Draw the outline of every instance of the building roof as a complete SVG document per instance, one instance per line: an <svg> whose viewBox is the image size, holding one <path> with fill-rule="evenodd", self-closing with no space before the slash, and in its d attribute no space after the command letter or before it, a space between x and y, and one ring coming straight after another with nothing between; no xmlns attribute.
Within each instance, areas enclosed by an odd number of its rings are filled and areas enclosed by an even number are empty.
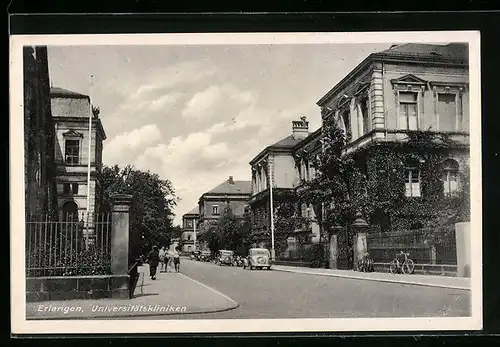
<svg viewBox="0 0 500 347"><path fill-rule="evenodd" d="M51 87L50 89L50 93L51 97L74 98L89 98L89 96L61 88L57 87Z"/></svg>
<svg viewBox="0 0 500 347"><path fill-rule="evenodd" d="M251 193L251 181L233 181L233 184L230 184L229 180L226 181L217 186L204 194L234 194L243 195Z"/></svg>
<svg viewBox="0 0 500 347"><path fill-rule="evenodd" d="M183 216L190 215L198 215L199 213L199 208L198 206L194 208L188 212L183 215Z"/></svg>
<svg viewBox="0 0 500 347"><path fill-rule="evenodd" d="M456 64L465 67L468 65L468 43L452 43L444 45L428 44L406 43L408 44L394 45L385 50L371 54L366 58L352 70L339 82L319 100L317 101L317 105L321 107L333 96L337 94L353 77L362 71L374 61L403 61L419 63L436 64Z"/></svg>
<svg viewBox="0 0 500 347"><path fill-rule="evenodd" d="M428 44L424 44L406 43L408 44L394 45L390 48L375 54L382 55L398 56L398 55L410 57L412 56L419 57L440 58L448 60L468 62L468 46L464 43L453 43L445 45Z"/></svg>
<svg viewBox="0 0 500 347"><path fill-rule="evenodd" d="M294 151L302 148L310 143L314 142L316 140L320 139L322 135L322 131L321 133L322 128L321 127L316 130L308 135L307 137L303 139L294 146L293 149Z"/></svg>
<svg viewBox="0 0 500 347"><path fill-rule="evenodd" d="M305 139L298 139L294 138L292 134L291 134L280 140L271 145L270 145L265 148L250 161L251 166L259 157L260 157L265 153L271 150L275 149L280 150L278 149L284 150L291 149Z"/></svg>

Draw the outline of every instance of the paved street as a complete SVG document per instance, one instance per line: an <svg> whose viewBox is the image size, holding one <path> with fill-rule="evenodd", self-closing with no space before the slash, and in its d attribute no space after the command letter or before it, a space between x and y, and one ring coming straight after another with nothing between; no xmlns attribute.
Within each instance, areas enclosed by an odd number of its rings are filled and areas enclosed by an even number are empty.
<svg viewBox="0 0 500 347"><path fill-rule="evenodd" d="M147 319L185 319L272 318L348 318L371 317L425 317L468 316L470 312L470 292L465 290L448 289L389 283L284 272L273 270L251 271L236 267L220 267L213 264L182 259L181 271L186 275L228 296L239 304L237 308L228 311L209 314L197 314L148 317Z"/></svg>

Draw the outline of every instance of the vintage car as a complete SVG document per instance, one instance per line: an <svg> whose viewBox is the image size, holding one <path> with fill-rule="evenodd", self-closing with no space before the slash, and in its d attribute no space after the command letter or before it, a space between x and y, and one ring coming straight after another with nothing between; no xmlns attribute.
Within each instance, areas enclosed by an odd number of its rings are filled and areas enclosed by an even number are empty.
<svg viewBox="0 0 500 347"><path fill-rule="evenodd" d="M218 256L216 260L217 265L221 266L224 265L233 266L234 264L234 252L230 250L221 250L218 252Z"/></svg>
<svg viewBox="0 0 500 347"><path fill-rule="evenodd" d="M269 250L262 248L251 248L248 253L248 256L244 259L243 268L244 269L248 268L252 270L255 269L264 269L271 270L271 258Z"/></svg>
<svg viewBox="0 0 500 347"><path fill-rule="evenodd" d="M200 261L209 262L211 258L211 252L209 251L201 251L200 254L199 258Z"/></svg>

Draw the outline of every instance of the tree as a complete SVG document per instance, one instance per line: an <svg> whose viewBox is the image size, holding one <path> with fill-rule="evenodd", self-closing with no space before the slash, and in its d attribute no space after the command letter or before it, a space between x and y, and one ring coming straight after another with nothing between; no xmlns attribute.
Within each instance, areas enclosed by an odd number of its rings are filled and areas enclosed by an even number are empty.
<svg viewBox="0 0 500 347"><path fill-rule="evenodd" d="M240 246L244 242L241 233L241 223L237 219L232 210L228 205L224 210L222 215L217 224L217 232L219 236L220 240L220 245L223 249L227 249L234 250Z"/></svg>
<svg viewBox="0 0 500 347"><path fill-rule="evenodd" d="M328 229L333 226L340 225L344 225L355 216L358 209L364 209L367 201L360 192L356 189L364 178L352 157L348 156L343 156L343 152L346 142L344 131L339 127L332 116L324 121L323 126L323 151L319 154L317 158L310 158L316 171L316 175L314 179L308 182L303 182L303 188L299 192L299 198L306 203L316 206L323 206L324 215L322 219L324 229Z"/></svg>
<svg viewBox="0 0 500 347"><path fill-rule="evenodd" d="M117 165L110 167L104 166L101 173L101 182L103 202L103 212L109 212L111 207L111 197L116 194L128 194L132 195L130 211L130 250L132 259L138 256L140 252L145 252L153 246L162 243L169 243L171 232L173 228L172 222L173 210L177 202L175 191L170 181L160 179L158 175L149 171L140 171L129 165L122 169Z"/></svg>

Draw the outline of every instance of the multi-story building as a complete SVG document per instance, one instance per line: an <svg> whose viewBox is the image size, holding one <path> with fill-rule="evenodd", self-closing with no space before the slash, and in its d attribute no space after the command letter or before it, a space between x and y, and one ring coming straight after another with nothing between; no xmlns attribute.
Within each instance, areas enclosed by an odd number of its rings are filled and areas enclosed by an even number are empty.
<svg viewBox="0 0 500 347"><path fill-rule="evenodd" d="M62 216L77 215L80 219L87 209L87 201L89 204L89 219L100 210L100 183L98 174L102 167L102 158L103 142L106 137L97 109L93 109L89 96L58 88L51 88L51 102L52 116L55 127L55 161L57 172L57 193L59 209ZM88 189L88 166L90 160L90 189ZM90 114L92 114L91 132L89 134L89 124ZM90 142L90 154L89 151L89 140Z"/></svg>
<svg viewBox="0 0 500 347"><path fill-rule="evenodd" d="M385 206L385 211L378 210L369 216L363 216L370 223L379 226L381 230L397 230L421 227L434 223L444 212L430 203L432 193L444 197L445 203L438 206L445 209L448 198L450 208L454 206L453 198L457 196L465 185L468 172L469 148L468 53L467 45L459 44L437 45L421 44L404 44L370 55L318 101L323 122L331 117L343 129L346 136L344 155L351 155L366 180L365 185L356 187L372 198L395 189L403 194L406 201L397 200L398 206ZM297 199L297 192L305 187L304 183L313 179L316 173L312 163L322 151L323 127L309 135L307 121L302 118L300 122L293 122L293 134L266 148L250 162L252 169L252 194L250 202L254 221L252 231L258 245L270 248L270 179L275 192L281 192L273 199L275 215L280 196L285 196L290 201L296 201L298 205L295 213L312 221L305 230L288 230L286 251L275 254L285 258L302 243L319 242L321 233L322 205L305 205ZM416 133L426 133L430 142L417 149L407 141ZM438 170L434 165L440 168L442 187L438 192L431 186L430 177ZM312 240L298 236L312 234ZM436 157L441 158L439 163L434 162ZM393 179L400 174L403 179Z"/></svg>
<svg viewBox="0 0 500 347"><path fill-rule="evenodd" d="M200 246L198 242L195 246L194 244L195 236L194 234L198 235L198 230L195 229L199 219L199 207L196 207L187 213L182 216L182 232L181 236L182 244L182 252L189 252L193 251L200 250Z"/></svg>
<svg viewBox="0 0 500 347"><path fill-rule="evenodd" d="M253 220L252 235L256 246L271 248L271 183L273 194L273 217L277 221L280 215L280 209L287 209L290 204L294 205L294 209L302 212L304 216L312 215L312 209L308 206L302 206L295 200L295 188L300 185L301 173L300 161L295 153L301 143L308 143L318 133L317 131L310 135L309 130L309 123L304 116L300 120L292 121L292 133L286 137L262 150L259 154L250 161L252 173L252 193L249 203L252 213ZM315 226L313 231L310 226L299 224L286 231L280 230L280 236L286 237L286 246L277 247L277 256L287 256L286 254L295 251L299 236L312 237L316 242L318 234L311 234L317 231ZM281 235L284 231L287 235Z"/></svg>
<svg viewBox="0 0 500 347"><path fill-rule="evenodd" d="M47 214L52 218L56 216L57 206L57 199L54 160L54 125L52 119L50 103L50 85L47 52L47 48L43 46L34 47L26 46L23 50L24 59L23 63L24 77L24 145L25 167L25 209L27 217Z"/></svg>
<svg viewBox="0 0 500 347"><path fill-rule="evenodd" d="M322 150L321 140L322 136L322 130L320 127L303 140L293 147L292 151L295 161L295 168L298 179L294 185L295 191L297 191L304 188L304 183L313 180L316 176L316 169L314 165L314 159L316 159ZM322 209L320 204L316 205L308 204L298 201L299 205L298 212L301 216L311 221L310 226L313 236L311 240L313 244L320 242L321 228L321 215ZM294 239L293 242L295 243L298 241Z"/></svg>
<svg viewBox="0 0 500 347"><path fill-rule="evenodd" d="M454 43L445 45L415 44L411 43L393 46L386 50L370 55L317 102L324 121L332 116L348 135L344 154L353 156L361 170L366 176L366 194L371 197L382 196L385 192L397 189L406 197L405 201L398 200L400 204L389 213L390 205L368 217L371 223L379 225L382 230L419 228L435 221L443 211L429 207L435 196L448 197L451 205L454 197L462 190L466 180L460 177L468 176L469 148L469 102L468 85L469 81L468 48L466 44ZM425 142L427 147L416 147L408 141L418 131L426 132L432 141ZM441 188L436 190L432 175L441 168ZM432 156L440 154L440 162L434 162Z"/></svg>
<svg viewBox="0 0 500 347"><path fill-rule="evenodd" d="M199 215L200 233L208 230L216 224L223 214L224 210L229 207L237 218L241 218L245 211L245 207L250 196L251 181L235 181L231 175L228 180L225 181L213 189L203 194L199 199Z"/></svg>

